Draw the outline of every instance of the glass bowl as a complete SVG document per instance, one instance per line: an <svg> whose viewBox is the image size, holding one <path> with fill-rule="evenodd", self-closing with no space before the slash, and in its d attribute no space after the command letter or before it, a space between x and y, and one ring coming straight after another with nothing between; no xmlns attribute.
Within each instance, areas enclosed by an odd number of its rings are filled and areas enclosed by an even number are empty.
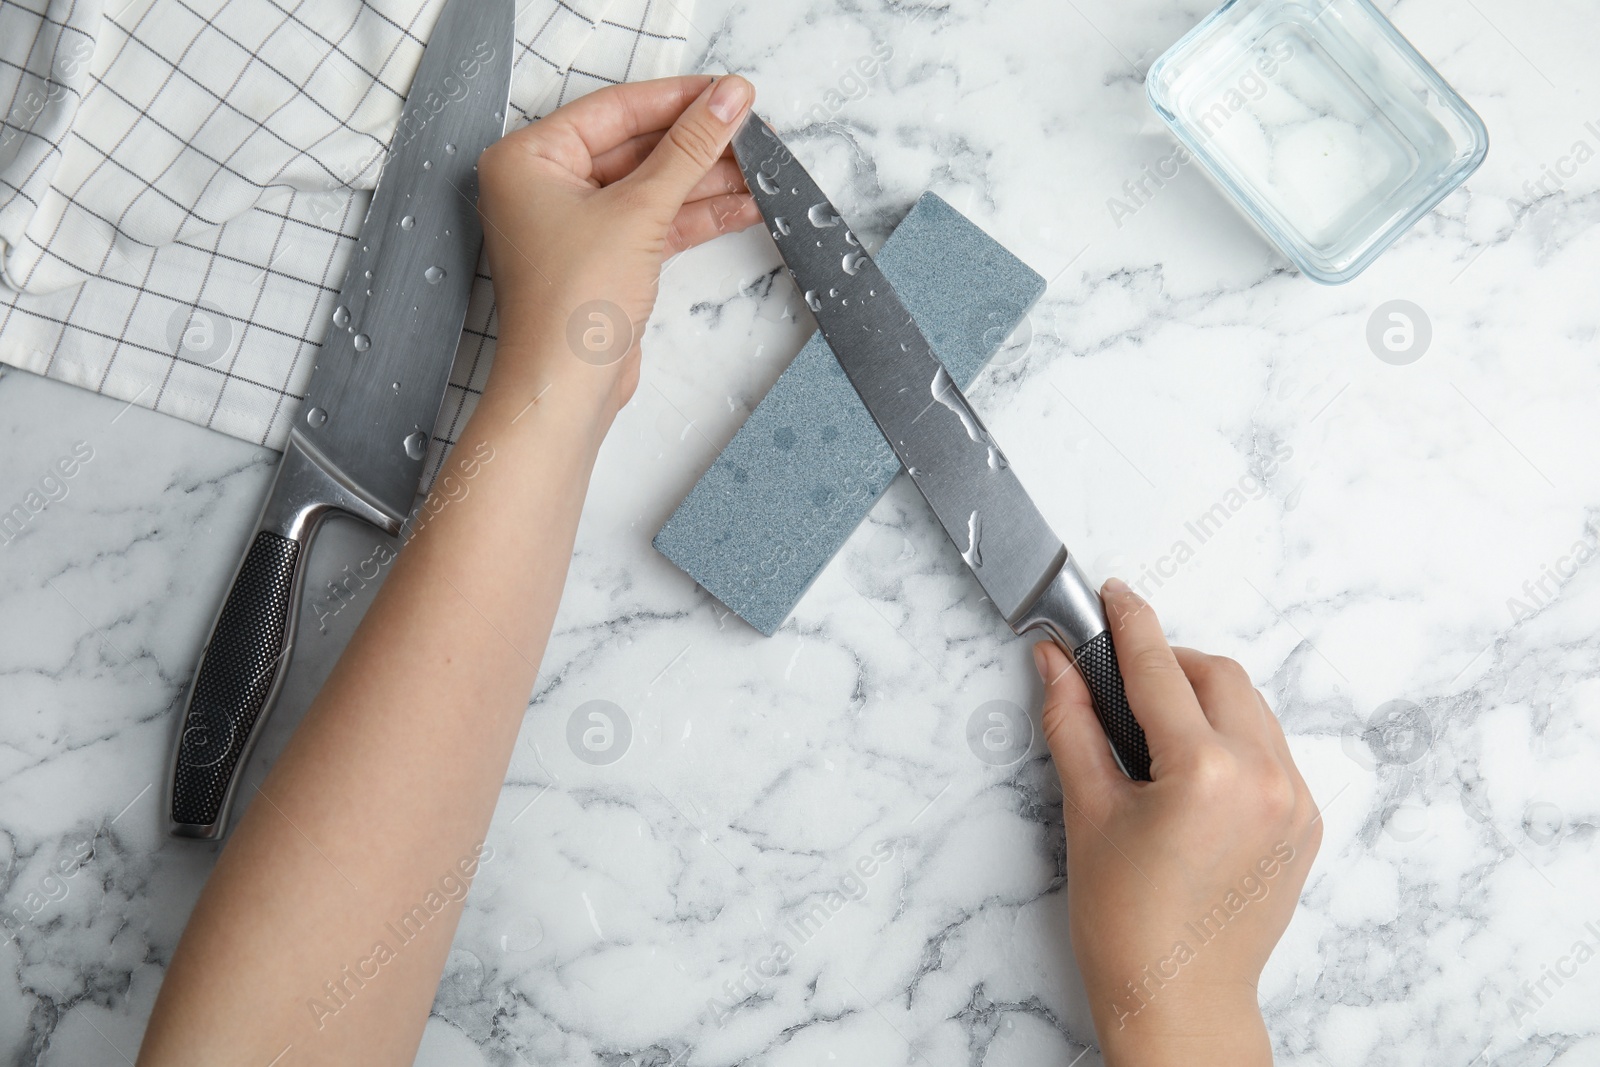
<svg viewBox="0 0 1600 1067"><path fill-rule="evenodd" d="M1483 121L1368 0L1229 0L1164 53L1150 69L1146 88L1152 106L1208 174L1307 277L1326 285L1353 278L1480 166L1489 146Z"/></svg>

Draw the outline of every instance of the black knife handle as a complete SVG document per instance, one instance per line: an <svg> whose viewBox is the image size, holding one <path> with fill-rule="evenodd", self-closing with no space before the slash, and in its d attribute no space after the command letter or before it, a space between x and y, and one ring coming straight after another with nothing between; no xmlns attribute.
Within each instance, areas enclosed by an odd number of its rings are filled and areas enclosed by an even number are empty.
<svg viewBox="0 0 1600 1067"><path fill-rule="evenodd" d="M302 555L301 543L261 529L248 549L218 618L195 677L178 742L172 784L171 819L175 834L206 837L221 836L237 774L286 668L291 640L290 624Z"/></svg>
<svg viewBox="0 0 1600 1067"><path fill-rule="evenodd" d="M1069 653L1090 691L1097 716L1124 771L1134 780L1149 781L1151 760L1145 735L1128 705L1122 676L1109 629Z"/></svg>
<svg viewBox="0 0 1600 1067"><path fill-rule="evenodd" d="M270 712L291 660L298 609L312 540L323 517L336 510L368 522L392 535L399 533L403 518L381 509L296 434L291 434L259 521L210 635L194 680L172 752L167 811L169 832L175 836L215 840L225 835L231 802L242 770Z"/></svg>
<svg viewBox="0 0 1600 1067"><path fill-rule="evenodd" d="M1019 635L1036 629L1044 632L1069 655L1085 681L1097 715L1119 765L1132 780L1150 781L1150 757L1146 737L1127 701L1122 675L1102 602L1071 558L1067 557L1057 575L1013 627Z"/></svg>

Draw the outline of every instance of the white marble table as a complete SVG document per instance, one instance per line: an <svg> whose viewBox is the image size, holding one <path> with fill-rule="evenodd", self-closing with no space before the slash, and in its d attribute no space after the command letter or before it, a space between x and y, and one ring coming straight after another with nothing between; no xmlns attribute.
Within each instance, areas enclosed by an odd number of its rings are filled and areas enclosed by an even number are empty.
<svg viewBox="0 0 1600 1067"><path fill-rule="evenodd" d="M1600 792L1599 567L1600 397L1600 160L1600 24L1581 0L1414 0L1384 6L1488 122L1494 146L1482 170L1356 283L1324 290L1289 271L1192 167L1130 202L1128 188L1174 150L1144 102L1142 72L1207 9L1202 2L701 3L694 16L705 67L749 73L773 116L795 144L862 233L879 240L924 188L936 189L1053 281L1026 331L972 393L1050 519L1093 569L1142 582L1177 639L1239 658L1275 704L1328 822L1322 856L1260 991L1283 1064L1600 1064ZM902 480L774 639L757 637L652 551L648 539L804 339L796 298L759 230L689 254L671 267L648 339L645 381L602 455L560 617L419 1064L1095 1064L1099 1060L1066 934L1059 792L1041 743L1009 768L981 762L966 743L969 718L988 701L1038 702L1026 645L977 609L976 587ZM157 805L176 706L276 458L258 448L13 371L0 378L0 508L24 499L80 441L94 454L0 554L0 879L11 935L0 964L0 1061L107 1065L132 1059L170 952L216 853L158 832ZM362 609L360 600L324 633L306 632L290 689L249 778L257 782ZM1429 348L1404 367L1379 361L1365 339L1374 310L1394 298L1415 302L1432 323ZM632 737L616 762L584 761L566 739L572 714L593 699L624 712ZM326 535L316 561L324 576L371 554L373 535L348 526ZM894 54L870 79L850 70L887 41ZM782 941L793 956L773 978L754 977ZM876 849L871 878L846 879Z"/></svg>

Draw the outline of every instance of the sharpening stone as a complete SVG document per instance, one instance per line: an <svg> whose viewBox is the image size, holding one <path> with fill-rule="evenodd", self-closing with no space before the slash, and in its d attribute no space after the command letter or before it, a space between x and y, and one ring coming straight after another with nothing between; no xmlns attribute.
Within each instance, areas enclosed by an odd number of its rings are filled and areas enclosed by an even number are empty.
<svg viewBox="0 0 1600 1067"><path fill-rule="evenodd" d="M815 333L653 540L655 547L719 600L763 634L772 635L894 479L901 466L819 332ZM966 389L1044 291L1045 280L935 194L925 193L874 257L957 384Z"/></svg>

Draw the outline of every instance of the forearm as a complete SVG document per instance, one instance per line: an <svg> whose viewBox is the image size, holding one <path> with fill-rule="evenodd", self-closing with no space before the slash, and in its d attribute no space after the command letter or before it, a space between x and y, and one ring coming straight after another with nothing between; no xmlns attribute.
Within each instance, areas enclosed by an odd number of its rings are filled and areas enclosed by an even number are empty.
<svg viewBox="0 0 1600 1067"><path fill-rule="evenodd" d="M1167 989L1146 1002L1124 991L1120 998L1102 994L1093 1010L1097 1034L1108 1067L1270 1067L1272 1060L1271 1042L1252 987L1241 986L1223 990L1208 988L1189 990Z"/></svg>
<svg viewBox="0 0 1600 1067"><path fill-rule="evenodd" d="M496 802L562 590L584 493L605 422L580 375L560 381L512 366L522 356L505 345L497 377L458 442L446 470L463 489L435 497L338 665L233 834L204 892L172 962L143 1052L142 1062L266 1063L292 1042L297 1062L410 1063L457 923L464 891Z"/></svg>

